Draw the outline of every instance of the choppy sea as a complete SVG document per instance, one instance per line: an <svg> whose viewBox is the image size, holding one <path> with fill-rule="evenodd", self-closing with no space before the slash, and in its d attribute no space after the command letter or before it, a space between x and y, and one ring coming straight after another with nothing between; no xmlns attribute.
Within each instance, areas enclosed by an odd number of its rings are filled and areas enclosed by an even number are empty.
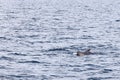
<svg viewBox="0 0 120 80"><path fill-rule="evenodd" d="M120 0L0 0L0 80L120 80ZM72 53L79 51L84 51L87 49L91 49L91 52L96 53L93 55L88 55L79 57Z"/></svg>

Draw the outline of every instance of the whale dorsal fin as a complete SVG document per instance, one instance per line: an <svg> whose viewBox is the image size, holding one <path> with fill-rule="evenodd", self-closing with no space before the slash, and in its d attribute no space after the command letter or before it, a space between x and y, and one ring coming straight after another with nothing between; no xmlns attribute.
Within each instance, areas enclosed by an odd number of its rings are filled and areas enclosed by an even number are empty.
<svg viewBox="0 0 120 80"><path fill-rule="evenodd" d="M89 49L84 52L90 52L91 49Z"/></svg>
<svg viewBox="0 0 120 80"><path fill-rule="evenodd" d="M84 52L86 54L90 53L90 50L92 49L89 49Z"/></svg>

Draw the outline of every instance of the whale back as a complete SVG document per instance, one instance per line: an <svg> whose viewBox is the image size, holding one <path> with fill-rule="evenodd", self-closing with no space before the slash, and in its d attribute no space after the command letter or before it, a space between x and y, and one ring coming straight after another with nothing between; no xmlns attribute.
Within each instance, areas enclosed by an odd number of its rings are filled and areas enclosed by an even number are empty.
<svg viewBox="0 0 120 80"><path fill-rule="evenodd" d="M83 52L77 51L77 55L76 53L77 56L81 56L85 55Z"/></svg>
<svg viewBox="0 0 120 80"><path fill-rule="evenodd" d="M92 54L90 51L91 49L89 49L84 52L77 51L77 54L75 55L80 56L88 55Z"/></svg>

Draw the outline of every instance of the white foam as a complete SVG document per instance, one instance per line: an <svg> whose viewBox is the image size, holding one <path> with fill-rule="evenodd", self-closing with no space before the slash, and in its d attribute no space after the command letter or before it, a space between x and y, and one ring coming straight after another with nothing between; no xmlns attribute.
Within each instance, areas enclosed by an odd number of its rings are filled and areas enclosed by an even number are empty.
<svg viewBox="0 0 120 80"><path fill-rule="evenodd" d="M72 54L76 55L78 53L75 52Z"/></svg>

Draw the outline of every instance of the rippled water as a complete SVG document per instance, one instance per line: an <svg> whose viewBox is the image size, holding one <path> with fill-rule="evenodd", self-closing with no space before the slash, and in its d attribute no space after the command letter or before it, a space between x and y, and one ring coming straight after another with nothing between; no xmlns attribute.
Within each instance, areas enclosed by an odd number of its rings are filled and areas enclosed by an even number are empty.
<svg viewBox="0 0 120 80"><path fill-rule="evenodd" d="M3 80L120 80L120 9L120 0L0 0L0 79ZM91 48L95 55L90 55L79 57L73 54L75 52L79 50L83 51L89 48Z"/></svg>

